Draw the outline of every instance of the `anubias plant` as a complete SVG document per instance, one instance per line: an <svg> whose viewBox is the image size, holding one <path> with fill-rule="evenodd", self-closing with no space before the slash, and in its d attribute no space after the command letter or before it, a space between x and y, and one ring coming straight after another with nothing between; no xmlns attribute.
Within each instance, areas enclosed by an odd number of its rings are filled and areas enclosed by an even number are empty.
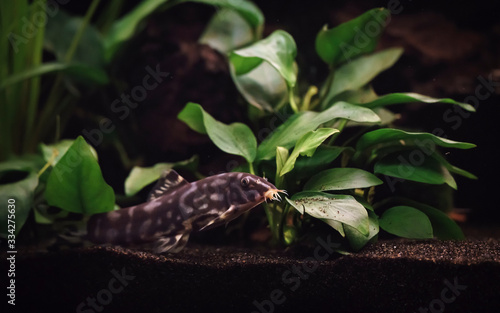
<svg viewBox="0 0 500 313"><path fill-rule="evenodd" d="M323 221L347 239L353 249L357 250L376 238L380 228L394 235L410 238L462 239L463 235L459 227L442 211L423 203L396 195L374 202L374 194L384 182L381 178L397 179L433 185L447 184L456 190L457 186L452 173L474 179L474 175L450 164L439 151L437 147L464 149L474 148L475 144L453 141L430 133L405 131L391 126L396 115L386 108L391 105L413 102L453 104L467 111L475 111L472 106L449 99L437 99L414 93L395 93L377 96L370 83L379 73L392 66L401 57L402 49L394 48L374 52L379 37L390 14L387 9L373 9L350 21L330 29L325 26L316 36L316 51L329 69L329 75L319 89L315 86L298 86L298 70L295 60L297 49L292 36L279 29L263 39L252 40L250 35L242 48L234 45L234 40L218 41L212 45L227 54L234 82L244 98L250 104L249 111L255 125L274 125L277 115L282 123L260 142L250 127L239 122L227 125L217 121L198 104L188 103L178 116L195 131L208 135L215 145L225 152L243 157L247 165L238 168L261 176L275 174L269 178L280 189L286 189L290 196L285 202L264 204L269 225L275 242L290 244L299 239L306 224L314 223L315 219ZM213 33L229 15L225 12L217 12L206 33ZM224 37L235 37L249 27L239 27L233 20L231 32L225 28ZM379 30L376 36L364 34L364 29L377 25ZM364 45L359 47L358 36L364 36ZM415 163L415 153L424 158ZM204 42L211 44L211 40L201 37ZM257 126L255 133L262 134Z"/></svg>

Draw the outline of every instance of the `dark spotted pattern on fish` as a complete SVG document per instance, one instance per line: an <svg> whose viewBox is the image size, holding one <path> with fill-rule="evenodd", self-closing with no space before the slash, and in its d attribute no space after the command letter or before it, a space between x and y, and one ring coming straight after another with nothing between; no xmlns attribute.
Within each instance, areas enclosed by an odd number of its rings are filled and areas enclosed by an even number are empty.
<svg viewBox="0 0 500 313"><path fill-rule="evenodd" d="M148 197L149 201L138 205L106 213L93 215L90 219L87 228L87 238L94 243L106 243L122 245L150 242L155 242L155 251L159 253L168 251L175 252L181 250L188 241L189 235L192 231L200 231L225 224L268 199L275 200L281 199L278 192L282 192L266 180L257 176L246 173L228 173L212 176L195 182L189 183L172 170L164 173Z"/></svg>

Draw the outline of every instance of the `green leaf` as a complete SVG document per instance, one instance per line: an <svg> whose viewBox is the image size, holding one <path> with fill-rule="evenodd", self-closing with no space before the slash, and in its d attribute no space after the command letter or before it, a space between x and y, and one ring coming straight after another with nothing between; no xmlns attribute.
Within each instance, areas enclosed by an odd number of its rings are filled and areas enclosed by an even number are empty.
<svg viewBox="0 0 500 313"><path fill-rule="evenodd" d="M148 185L158 180L163 172L174 168L183 167L189 166L196 163L195 157L187 160L173 163L158 163L153 166L149 167L140 167L134 166L125 181L125 192L126 196L132 196L134 195Z"/></svg>
<svg viewBox="0 0 500 313"><path fill-rule="evenodd" d="M323 107L327 107L332 104L331 100L337 95L345 91L358 89L364 86L368 83L380 73L393 65L399 58L404 51L400 48L391 48L369 55L360 57L350 62L345 64L336 70L334 75L334 79L331 85L328 89L328 93L322 105Z"/></svg>
<svg viewBox="0 0 500 313"><path fill-rule="evenodd" d="M322 191L335 190L340 190L360 188L365 188L382 184L383 182L374 175L366 171L355 168L333 168L321 172L315 175L308 181L304 187L304 190Z"/></svg>
<svg viewBox="0 0 500 313"><path fill-rule="evenodd" d="M377 161L374 166L374 172L378 174L382 174L407 180L431 184L441 184L445 183L456 190L457 188L456 182L446 167L433 157L424 155L423 153L417 158L412 156L412 151L403 151L405 152L389 154Z"/></svg>
<svg viewBox="0 0 500 313"><path fill-rule="evenodd" d="M266 62L263 62L254 69L246 74L236 75L232 66L231 69L231 74L234 82L239 91L248 102L260 110L266 110L271 112L285 103L288 98L288 88L286 82L278 71L273 66Z"/></svg>
<svg viewBox="0 0 500 313"><path fill-rule="evenodd" d="M319 114L320 120L324 120L324 118L329 116L337 118L341 118L360 123L376 123L381 121L378 115L370 109L366 110L366 108L348 103L343 101L339 101L332 106L328 109Z"/></svg>
<svg viewBox="0 0 500 313"><path fill-rule="evenodd" d="M376 122L380 121L379 117L372 110L344 102L339 102L328 109L320 113L308 111L294 114L281 125L259 145L257 156L257 160L265 160L270 159L275 156L275 146L282 146L286 148L292 148L298 139L308 132L314 130L322 124L337 118L342 118L359 122Z"/></svg>
<svg viewBox="0 0 500 313"><path fill-rule="evenodd" d="M316 51L323 61L332 66L349 61L361 55L373 52L382 33L386 25L386 21L390 14L389 10L382 8L378 8L367 11L363 14L336 27L329 29L325 26L318 34L316 38Z"/></svg>
<svg viewBox="0 0 500 313"><path fill-rule="evenodd" d="M396 147L418 149L425 151L425 154L432 154L436 145L447 148L469 149L475 147L476 145L470 143L460 142L436 136L430 133L412 132L407 132L396 129L384 128L365 133L357 142L356 147L356 153L355 158L359 158L363 154L376 155L377 151L389 147Z"/></svg>
<svg viewBox="0 0 500 313"><path fill-rule="evenodd" d="M203 134L207 134L207 130L205 126L203 109L200 105L195 103L190 102L185 105L183 110L178 114L177 118L187 124L190 128L199 133Z"/></svg>
<svg viewBox="0 0 500 313"><path fill-rule="evenodd" d="M375 108L395 104L409 103L413 102L436 103L444 103L457 105L466 110L471 112L475 112L475 108L469 104L455 101L455 100L448 98L434 98L419 94L415 93L394 93L381 96L374 100L370 102L362 104L364 106L370 108Z"/></svg>
<svg viewBox="0 0 500 313"><path fill-rule="evenodd" d="M297 142L294 149L286 161L286 162L280 172L280 176L282 176L289 172L294 168L295 162L299 155L311 157L314 153L319 145L330 136L335 133L339 133L339 130L330 128L320 128L320 129L313 131L308 132L301 137Z"/></svg>
<svg viewBox="0 0 500 313"><path fill-rule="evenodd" d="M205 30L201 36L199 42L208 45L224 54L237 48L245 45L251 43L254 38L254 34L251 27L243 17L232 9L221 9L213 16Z"/></svg>
<svg viewBox="0 0 500 313"><path fill-rule="evenodd" d="M2 204L2 210L0 210L0 236L6 238L14 233L9 232L9 230L14 231L17 235L26 221L33 205L35 190L38 184L38 177L37 173L41 166L39 160L35 160L17 159L0 163L0 201ZM11 223L7 222L12 219Z"/></svg>
<svg viewBox="0 0 500 313"><path fill-rule="evenodd" d="M463 176L467 178L477 180L478 178L477 176L465 170L461 169L446 162L446 164L445 165L450 172L456 174ZM441 162L442 164L444 163L442 162Z"/></svg>
<svg viewBox="0 0 500 313"><path fill-rule="evenodd" d="M424 239L433 238L433 228L429 219L424 213L412 207L406 206L397 206L389 209L383 213L379 220L379 224L381 228L390 233L400 237L416 239Z"/></svg>
<svg viewBox="0 0 500 313"><path fill-rule="evenodd" d="M178 118L183 121L194 130L202 133L206 133L217 147L226 153L243 156L249 163L253 162L256 156L257 148L257 141L251 130L247 125L240 123L234 123L227 125L217 121L198 104L189 102L179 114Z"/></svg>
<svg viewBox="0 0 500 313"><path fill-rule="evenodd" d="M305 191L297 193L290 199L286 198L289 203L296 209L303 214L304 212L314 217L321 219L330 219L344 223L353 227L361 233L365 235L369 235L369 224L367 210L351 196L347 195L336 195L320 192Z"/></svg>
<svg viewBox="0 0 500 313"><path fill-rule="evenodd" d="M281 75L285 80L290 89L295 86L297 78L294 67L294 62L297 52L296 45L291 35L286 32L278 29L265 39L259 41L248 47L233 51L230 55L230 61L234 68L236 75L240 75L245 74L254 69L264 61L272 65Z"/></svg>
<svg viewBox="0 0 500 313"><path fill-rule="evenodd" d="M343 224L344 231L349 242L354 251L358 251L362 248L376 236L379 232L379 220L376 214L372 211L368 211L369 223L369 232L367 236L363 234L356 229L346 224Z"/></svg>
<svg viewBox="0 0 500 313"><path fill-rule="evenodd" d="M115 197L113 189L105 182L102 176L101 170L89 146L85 141L82 136L79 136L55 166L49 176L45 192L45 196L49 205L58 207L67 211L84 214L93 214L111 211L114 207Z"/></svg>
<svg viewBox="0 0 500 313"><path fill-rule="evenodd" d="M319 146L313 156L309 157L299 157L296 161L292 176L295 180L299 180L311 177L311 173L317 173L327 168L331 162L333 162L343 151L347 149L346 147L330 146L322 145L324 146Z"/></svg>
<svg viewBox="0 0 500 313"><path fill-rule="evenodd" d="M43 156L46 163L50 161L52 166L55 166L57 163L64 155L70 147L74 142L76 140L69 140L65 139L67 140L62 140L54 144L50 145L46 145L42 143L39 146ZM97 161L97 153L95 149L91 146L89 146L94 157ZM58 154L52 159L54 153ZM54 152L55 149L58 152Z"/></svg>
<svg viewBox="0 0 500 313"><path fill-rule="evenodd" d="M426 214L430 221L432 225L433 231L435 237L441 240L461 240L466 239L461 229L456 222L452 220L449 216L442 211L435 208L431 206L408 199L404 199L402 200L410 206L415 208L421 211Z"/></svg>
<svg viewBox="0 0 500 313"><path fill-rule="evenodd" d="M0 91L10 85L29 79L39 76L55 72L62 72L67 74L72 77L76 78L80 81L93 83L101 85L105 85L110 81L105 71L99 68L92 67L87 65L74 63L68 64L57 62L47 62L38 66L16 74L11 76L0 83Z"/></svg>

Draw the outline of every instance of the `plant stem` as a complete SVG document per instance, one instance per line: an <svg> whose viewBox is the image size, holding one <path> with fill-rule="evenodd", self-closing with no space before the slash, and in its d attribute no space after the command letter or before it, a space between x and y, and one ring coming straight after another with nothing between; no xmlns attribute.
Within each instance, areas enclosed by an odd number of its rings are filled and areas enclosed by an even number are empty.
<svg viewBox="0 0 500 313"><path fill-rule="evenodd" d="M125 0L115 0L113 1L109 1L106 8L100 12L103 12L99 16L95 24L101 31L104 35L110 29L113 24L118 18L122 9Z"/></svg>
<svg viewBox="0 0 500 313"><path fill-rule="evenodd" d="M311 98L318 93L318 89L317 87L313 85L314 86L310 86L304 97L301 110L305 111L309 110L310 102L311 102Z"/></svg>
<svg viewBox="0 0 500 313"><path fill-rule="evenodd" d="M76 33L67 51L65 58L65 62L68 63L70 62L80 42L80 40L96 9L100 2L100 0L93 0L82 21L82 23Z"/></svg>
<svg viewBox="0 0 500 313"><path fill-rule="evenodd" d="M253 163L251 162L247 163L249 164L249 170L250 174L255 175L254 166L253 168Z"/></svg>
<svg viewBox="0 0 500 313"><path fill-rule="evenodd" d="M325 84L320 95L320 99L318 103L319 104L320 104L322 109L324 109L325 105L324 103L323 103L328 95L332 85L334 81L335 72L333 68L334 67L330 67L330 71Z"/></svg>
<svg viewBox="0 0 500 313"><path fill-rule="evenodd" d="M272 240L275 241L276 239L276 226L274 222L274 218L273 213L268 203L266 202L263 203L263 204L265 212L268 222L269 226L272 236Z"/></svg>
<svg viewBox="0 0 500 313"><path fill-rule="evenodd" d="M290 105L295 114L299 112L299 111L296 103L294 97L293 88L289 88L289 99Z"/></svg>

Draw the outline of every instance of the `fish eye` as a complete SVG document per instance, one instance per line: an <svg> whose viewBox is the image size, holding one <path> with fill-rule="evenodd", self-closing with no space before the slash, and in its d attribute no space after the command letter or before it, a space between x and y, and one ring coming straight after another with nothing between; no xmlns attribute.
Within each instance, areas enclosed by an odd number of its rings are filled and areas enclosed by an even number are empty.
<svg viewBox="0 0 500 313"><path fill-rule="evenodd" d="M243 187L247 187L248 186L250 182L248 177L245 177L241 179L241 184Z"/></svg>

